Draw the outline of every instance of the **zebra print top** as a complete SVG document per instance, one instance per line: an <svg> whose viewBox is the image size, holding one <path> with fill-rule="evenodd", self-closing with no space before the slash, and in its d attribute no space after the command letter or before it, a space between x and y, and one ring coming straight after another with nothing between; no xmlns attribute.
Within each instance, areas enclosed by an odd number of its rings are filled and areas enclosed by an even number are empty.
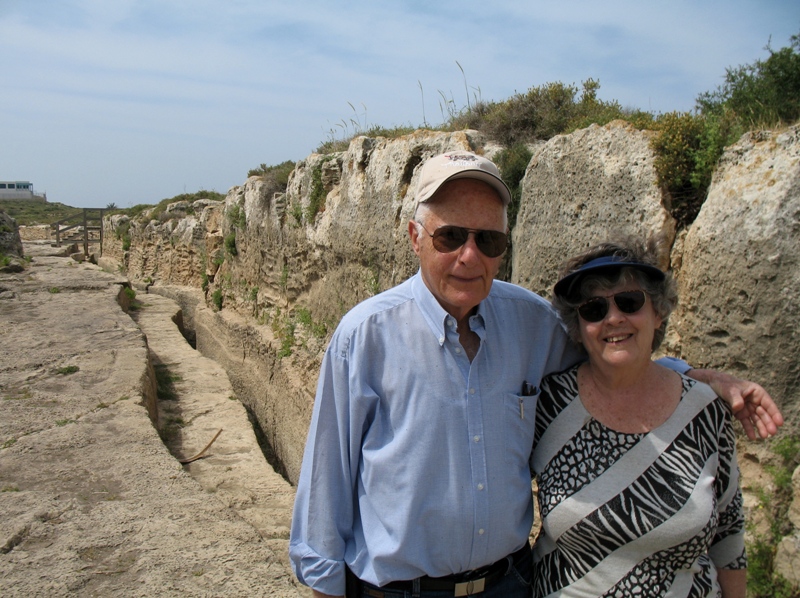
<svg viewBox="0 0 800 598"><path fill-rule="evenodd" d="M684 376L681 402L667 421L651 432L640 434L617 433L592 418L578 399L577 366L544 379L537 407L533 467L538 479L542 527L534 548L534 597L557 596L719 596L715 568L745 569L744 522L734 435L729 408L709 387Z"/></svg>

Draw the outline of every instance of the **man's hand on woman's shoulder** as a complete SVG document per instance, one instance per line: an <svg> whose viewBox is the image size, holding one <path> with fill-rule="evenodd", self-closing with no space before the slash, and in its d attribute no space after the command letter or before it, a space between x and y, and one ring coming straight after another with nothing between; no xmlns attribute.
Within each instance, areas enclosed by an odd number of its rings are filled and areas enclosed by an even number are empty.
<svg viewBox="0 0 800 598"><path fill-rule="evenodd" d="M752 440L773 436L784 422L783 417L776 403L765 389L760 385L752 381L744 380L723 372L707 369L691 369L685 374L695 379L710 385L714 391L730 405L737 419L741 422L747 436Z"/></svg>

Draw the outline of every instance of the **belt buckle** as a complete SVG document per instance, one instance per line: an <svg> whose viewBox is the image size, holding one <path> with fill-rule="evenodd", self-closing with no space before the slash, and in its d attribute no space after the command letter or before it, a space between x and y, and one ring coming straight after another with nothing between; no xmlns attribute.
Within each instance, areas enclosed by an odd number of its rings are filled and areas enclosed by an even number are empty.
<svg viewBox="0 0 800 598"><path fill-rule="evenodd" d="M454 595L456 597L470 596L470 595L483 592L485 587L485 577L477 579L455 584Z"/></svg>

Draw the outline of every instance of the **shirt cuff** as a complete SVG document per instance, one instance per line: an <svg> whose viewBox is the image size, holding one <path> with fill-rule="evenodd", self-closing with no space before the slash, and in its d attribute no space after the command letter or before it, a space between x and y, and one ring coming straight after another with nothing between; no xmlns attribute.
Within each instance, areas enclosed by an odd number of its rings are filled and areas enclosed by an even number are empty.
<svg viewBox="0 0 800 598"><path fill-rule="evenodd" d="M321 593L333 595L345 595L345 565L343 561L327 559L318 554L305 543L292 544L289 551L292 563L292 570L300 582Z"/></svg>
<svg viewBox="0 0 800 598"><path fill-rule="evenodd" d="M693 369L691 365L684 361L680 359L672 357L661 357L656 361L661 365L672 370L677 372L681 374L686 374L689 370Z"/></svg>
<svg viewBox="0 0 800 598"><path fill-rule="evenodd" d="M717 568L730 569L742 569L746 568L746 563L744 537L744 531L727 537L713 545L709 548L708 553Z"/></svg>

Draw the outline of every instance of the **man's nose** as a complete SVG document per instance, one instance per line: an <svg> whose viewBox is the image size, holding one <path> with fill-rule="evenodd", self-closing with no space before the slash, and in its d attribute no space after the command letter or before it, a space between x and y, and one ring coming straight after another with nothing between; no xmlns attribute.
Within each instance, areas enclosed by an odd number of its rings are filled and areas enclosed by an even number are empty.
<svg viewBox="0 0 800 598"><path fill-rule="evenodd" d="M469 232L467 240L459 250L459 260L466 262L478 260L483 256L475 241L476 232Z"/></svg>

